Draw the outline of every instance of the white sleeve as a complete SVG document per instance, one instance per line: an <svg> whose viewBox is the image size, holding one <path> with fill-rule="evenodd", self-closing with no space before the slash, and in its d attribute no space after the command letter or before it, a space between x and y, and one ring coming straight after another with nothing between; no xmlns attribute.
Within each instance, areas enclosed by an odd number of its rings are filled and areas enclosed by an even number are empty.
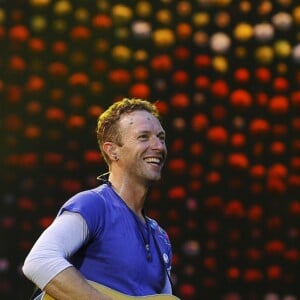
<svg viewBox="0 0 300 300"><path fill-rule="evenodd" d="M36 284L39 288L43 289L52 278L65 269L73 265L66 259L69 257L81 247L86 241L88 237L88 228L86 222L80 214L66 211L62 215L58 216L54 221L41 235L34 245L26 258L22 269L25 276Z"/></svg>
<svg viewBox="0 0 300 300"><path fill-rule="evenodd" d="M172 294L172 288L169 276L168 276L166 272L166 276L165 285L162 291L162 294Z"/></svg>

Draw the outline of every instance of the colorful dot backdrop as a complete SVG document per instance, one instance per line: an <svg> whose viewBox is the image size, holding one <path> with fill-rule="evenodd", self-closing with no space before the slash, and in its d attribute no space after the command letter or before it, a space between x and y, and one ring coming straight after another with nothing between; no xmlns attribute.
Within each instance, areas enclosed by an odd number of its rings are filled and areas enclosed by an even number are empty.
<svg viewBox="0 0 300 300"><path fill-rule="evenodd" d="M172 241L174 254L172 276L177 294L183 300L221 299L226 300L293 300L300 299L299 246L300 184L300 3L294 0L235 0L156 0L119 1L97 0L0 0L0 90L1 116L0 227L1 231L0 254L0 299L28 299L33 287L21 272L23 260L40 233L51 223L61 205L75 193L98 185L97 176L107 170L98 150L95 133L97 116L112 103L124 97L136 97L156 102L161 113L166 131L169 156L163 172L163 179L153 187L146 205L148 215L157 219L167 231Z"/></svg>

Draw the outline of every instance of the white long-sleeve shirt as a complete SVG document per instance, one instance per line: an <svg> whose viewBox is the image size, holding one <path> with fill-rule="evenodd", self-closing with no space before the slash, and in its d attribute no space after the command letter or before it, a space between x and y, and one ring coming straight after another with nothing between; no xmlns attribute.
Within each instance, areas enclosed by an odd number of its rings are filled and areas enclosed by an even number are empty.
<svg viewBox="0 0 300 300"><path fill-rule="evenodd" d="M63 214L56 218L52 224L43 232L32 248L25 260L22 270L26 277L36 284L39 288L43 289L47 283L59 273L68 267L72 266L67 259L69 257L81 247L86 241L88 237L88 228L86 223L80 214L66 211Z"/></svg>

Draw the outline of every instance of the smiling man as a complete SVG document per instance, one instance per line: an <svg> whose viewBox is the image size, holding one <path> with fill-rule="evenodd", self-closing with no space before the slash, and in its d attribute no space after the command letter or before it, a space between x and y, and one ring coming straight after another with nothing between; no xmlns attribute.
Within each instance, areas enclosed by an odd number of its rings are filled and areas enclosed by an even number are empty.
<svg viewBox="0 0 300 300"><path fill-rule="evenodd" d="M114 299L106 290L95 288L91 281L129 296L144 296L156 294L172 294L170 278L171 260L171 246L168 236L156 221L146 216L143 209L147 194L152 183L160 179L167 152L165 141L165 132L160 122L157 108L148 101L137 99L124 99L115 103L99 116L96 133L100 150L108 166L107 176L99 176L103 183L98 187L76 194L63 205L53 223L46 229L28 254L23 267L24 274L48 295L56 299L98 299L103 300Z"/></svg>

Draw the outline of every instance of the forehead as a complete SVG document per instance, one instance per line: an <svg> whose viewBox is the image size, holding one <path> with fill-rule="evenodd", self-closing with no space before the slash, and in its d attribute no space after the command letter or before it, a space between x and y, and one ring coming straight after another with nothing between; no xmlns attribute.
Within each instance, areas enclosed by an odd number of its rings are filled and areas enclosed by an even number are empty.
<svg viewBox="0 0 300 300"><path fill-rule="evenodd" d="M158 131L163 131L162 127L158 119L150 113L147 111L141 110L137 110L139 111L134 111L130 113L122 115L119 122L121 128L125 129L127 131L141 131L145 130L149 131L153 130Z"/></svg>

